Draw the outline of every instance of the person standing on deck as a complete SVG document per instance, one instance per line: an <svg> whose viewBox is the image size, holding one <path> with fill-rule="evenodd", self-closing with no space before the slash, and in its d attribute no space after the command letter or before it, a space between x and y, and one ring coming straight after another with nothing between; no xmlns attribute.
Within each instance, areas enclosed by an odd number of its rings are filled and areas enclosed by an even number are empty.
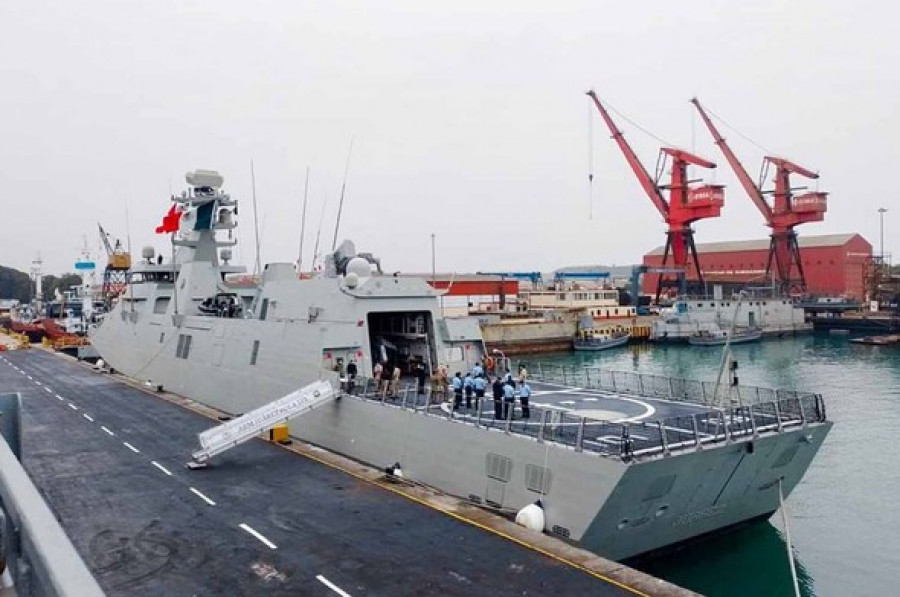
<svg viewBox="0 0 900 597"><path fill-rule="evenodd" d="M425 394L425 383L427 376L424 364L420 362L417 367L415 372L418 382L418 394Z"/></svg>
<svg viewBox="0 0 900 597"><path fill-rule="evenodd" d="M521 407L523 419L530 419L530 410L529 401L531 394L531 390L527 382L523 381L519 389L519 399Z"/></svg>
<svg viewBox="0 0 900 597"><path fill-rule="evenodd" d="M346 370L347 374L347 389L348 393L352 394L354 390L355 386L355 382L358 372L356 361L353 359L351 359L347 366Z"/></svg>
<svg viewBox="0 0 900 597"><path fill-rule="evenodd" d="M382 389L383 365L379 360L374 366L373 371L373 377L375 381L376 390L376 394L380 394Z"/></svg>
<svg viewBox="0 0 900 597"><path fill-rule="evenodd" d="M460 372L457 372L453 379L451 380L451 384L454 393L454 397L453 410L456 410L460 408L462 402L463 386L463 381Z"/></svg>
<svg viewBox="0 0 900 597"><path fill-rule="evenodd" d="M500 377L498 375L494 380L492 387L494 406L494 417L496 421L502 419L503 413L503 399L504 393L503 384Z"/></svg>
<svg viewBox="0 0 900 597"><path fill-rule="evenodd" d="M401 370L398 364L394 365L390 383L390 391L391 397L398 398L398 388L401 375Z"/></svg>
<svg viewBox="0 0 900 597"><path fill-rule="evenodd" d="M528 374L527 370L524 365L520 365L519 370L518 377L520 386L525 385L527 380Z"/></svg>
<svg viewBox="0 0 900 597"><path fill-rule="evenodd" d="M480 376L484 376L484 371L479 360L473 367L471 371L472 378L474 379Z"/></svg>
<svg viewBox="0 0 900 597"><path fill-rule="evenodd" d="M476 408L480 411L484 396L487 383L485 379L482 375L479 375L474 378L473 382L473 386L475 394L476 400Z"/></svg>
<svg viewBox="0 0 900 597"><path fill-rule="evenodd" d="M474 388L473 385L473 380L471 374L467 373L463 381L463 387L465 395L466 405L467 410L471 409L471 405Z"/></svg>
<svg viewBox="0 0 900 597"><path fill-rule="evenodd" d="M514 419L515 401L515 395L514 382L510 381L503 384L503 403L504 401L503 416L504 420L509 420Z"/></svg>

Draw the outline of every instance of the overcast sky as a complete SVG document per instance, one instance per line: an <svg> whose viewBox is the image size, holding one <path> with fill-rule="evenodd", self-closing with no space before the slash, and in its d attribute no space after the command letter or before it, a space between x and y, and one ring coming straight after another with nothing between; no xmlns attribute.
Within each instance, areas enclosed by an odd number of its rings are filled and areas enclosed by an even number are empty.
<svg viewBox="0 0 900 597"><path fill-rule="evenodd" d="M341 181L351 139L355 138L340 236L381 257L388 271L430 271L431 233L436 234L438 270L544 270L584 263L627 264L663 242L665 227L583 93L592 86L607 103L660 138L706 156L721 164L710 180L728 185L723 217L695 224L697 242L767 237L768 230L687 101L693 96L759 145L821 173L818 189L830 192L826 222L799 227L800 235L859 231L878 249L880 207L885 207L885 249L900 257L900 207L894 199L894 172L900 160L898 96L900 69L899 9L891 3L866 0L572 2L451 2L97 1L0 3L0 264L26 269L39 252L48 274L69 271L85 239L97 251L96 221L124 240L129 229L134 254L145 244L167 245L152 232L169 206L168 195L184 188L184 172L196 168L218 169L229 191L243 202L240 261L253 266L250 159L255 163L263 262L297 260L304 174L311 167L305 258L309 263L324 202L321 248L330 248ZM619 118L620 127L652 172L660 143ZM734 149L755 177L764 151L724 128ZM594 189L592 207L588 188L589 120L593 120Z"/></svg>

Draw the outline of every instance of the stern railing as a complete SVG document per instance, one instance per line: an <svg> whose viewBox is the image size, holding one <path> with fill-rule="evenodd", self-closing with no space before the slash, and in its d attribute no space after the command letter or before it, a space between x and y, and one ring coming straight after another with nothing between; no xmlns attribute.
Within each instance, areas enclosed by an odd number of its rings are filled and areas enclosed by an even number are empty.
<svg viewBox="0 0 900 597"><path fill-rule="evenodd" d="M380 384L370 378L359 378L352 388L343 388L359 398L410 411L426 416L433 416L498 432L533 438L539 442L548 442L574 450L628 461L698 449L703 447L757 437L762 434L777 433L827 420L822 395L812 393L771 390L753 396L768 396L771 400L720 408L712 408L698 413L645 421L615 422L586 417L557 407L530 405L531 418L522 418L521 405L515 404L507 418L494 419L493 399L489 392L482 400L488 402L480 407L474 397L472 408L466 408L464 399L459 409L453 409L453 395L444 388L428 385L420 392L417 385L404 380L392 391L390 385ZM642 384L645 389L665 378L660 376L621 377Z"/></svg>

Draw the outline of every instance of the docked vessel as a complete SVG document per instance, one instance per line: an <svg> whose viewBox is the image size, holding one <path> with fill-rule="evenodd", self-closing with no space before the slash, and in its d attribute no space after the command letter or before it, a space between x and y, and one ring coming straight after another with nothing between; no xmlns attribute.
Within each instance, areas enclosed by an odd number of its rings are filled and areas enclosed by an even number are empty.
<svg viewBox="0 0 900 597"><path fill-rule="evenodd" d="M661 310L657 321L653 322L650 339L655 342L687 342L691 337L701 333L714 333L718 330L733 325L740 327L758 329L763 337L771 336L775 337L805 333L812 331L812 324L806 323L804 310L796 306L789 298L774 298L748 297L743 300L740 315L735 313L735 307L739 299L721 298L703 299L688 298L677 300L671 307Z"/></svg>
<svg viewBox="0 0 900 597"><path fill-rule="evenodd" d="M387 391L367 377L378 361L403 374L421 371L466 371L485 356L477 319L443 319L437 292L420 279L382 274L378 260L345 242L328 258L320 275L302 278L291 264L268 264L256 285L232 284L230 277L244 270L229 263L238 202L222 190L222 176L207 170L188 174L189 191L172 199L172 207L158 231L170 233L175 250L171 263L149 257L134 266L129 289L92 335L93 344L112 369L228 413L245 413L320 379L336 381L352 362L360 373L355 392L290 421L291 435L376 467L402 466L404 477L503 512L514 511L540 500L546 515L545 530L612 559L624 559L770 515L779 507L779 487L787 494L797 485L830 429L821 395L751 388L716 404L718 390L701 383L632 374L569 372L567 382L596 397L596 409L582 414L564 407L565 396L548 369L528 367L543 402L559 399L557 407L531 407L531 417L492 418L492 408L475 401L475 409L441 409L439 391Z"/></svg>
<svg viewBox="0 0 900 597"><path fill-rule="evenodd" d="M738 344L759 341L762 336L762 331L755 328L737 328L733 330L723 329L703 330L689 337L688 340L689 344L697 346L721 346L727 343L732 344Z"/></svg>
<svg viewBox="0 0 900 597"><path fill-rule="evenodd" d="M607 331L588 329L581 329L573 341L573 348L577 351L599 351L617 347L627 344L630 338L630 334L623 331Z"/></svg>

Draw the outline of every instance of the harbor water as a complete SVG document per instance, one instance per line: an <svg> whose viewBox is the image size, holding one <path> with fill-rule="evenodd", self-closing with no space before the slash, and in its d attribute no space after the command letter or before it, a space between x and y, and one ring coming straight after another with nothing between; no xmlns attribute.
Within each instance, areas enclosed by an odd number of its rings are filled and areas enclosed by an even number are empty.
<svg viewBox="0 0 900 597"><path fill-rule="evenodd" d="M793 338L775 339L732 347L742 384L821 392L834 427L800 485L787 500L787 517L801 594L807 596L900 595L900 515L894 505L900 493L900 467L897 443L900 431L900 346L868 346L849 343L847 337L811 335ZM633 563L634 567L706 595L737 597L794 595L780 511L767 522L755 523L737 532L701 541L651 560ZM636 345L599 353L568 353L541 355L527 359L576 366L589 366L715 381L721 364L722 347Z"/></svg>

